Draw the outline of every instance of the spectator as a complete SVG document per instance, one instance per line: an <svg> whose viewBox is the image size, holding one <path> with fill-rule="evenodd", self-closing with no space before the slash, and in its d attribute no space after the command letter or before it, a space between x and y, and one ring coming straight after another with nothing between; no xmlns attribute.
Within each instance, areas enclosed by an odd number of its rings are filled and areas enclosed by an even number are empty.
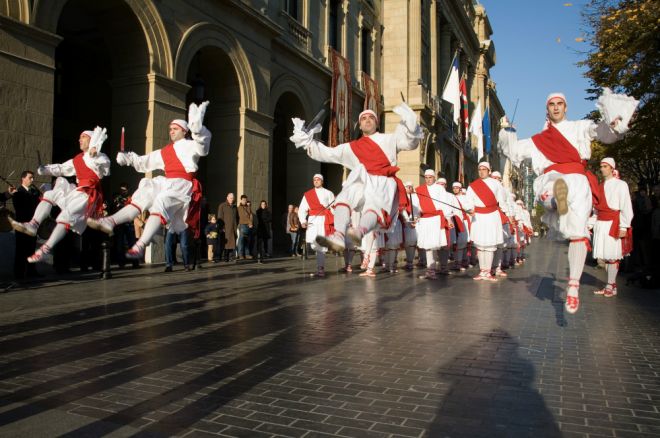
<svg viewBox="0 0 660 438"><path fill-rule="evenodd" d="M294 211L296 228L297 232L296 241L294 245L295 249L294 255L300 255L305 258L307 258L307 246L305 240L305 236L306 230L302 226L298 215L299 213L299 206L295 206Z"/></svg>
<svg viewBox="0 0 660 438"><path fill-rule="evenodd" d="M219 232L219 249L222 253L222 257L228 263L231 254L235 252L236 248L236 239L237 241L236 231L238 223L238 214L236 205L234 204L235 198L233 193L227 193L226 201L220 204L218 208L217 217Z"/></svg>
<svg viewBox="0 0 660 438"><path fill-rule="evenodd" d="M291 239L289 250L289 255L293 257L297 256L296 249L297 239L299 224L298 225L299 219L296 223L297 216L294 212L295 205L289 204L287 213L285 214L284 223L285 231Z"/></svg>
<svg viewBox="0 0 660 438"><path fill-rule="evenodd" d="M34 172L27 170L21 173L21 183L18 188L10 187L7 195L12 197L17 221L22 222L26 222L31 220L40 201L41 193L33 184L34 178ZM35 252L37 237L17 232L15 235L16 242L15 246L14 275L18 281L27 277L34 277L38 275L35 265L27 263L27 258Z"/></svg>
<svg viewBox="0 0 660 438"><path fill-rule="evenodd" d="M218 254L218 247L219 227L217 221L217 217L213 214L208 215L209 221L205 228L205 232L207 247L207 257L209 262L215 262Z"/></svg>
<svg viewBox="0 0 660 438"><path fill-rule="evenodd" d="M176 250L177 242L180 244L182 257L185 271L191 271L190 260L189 237L189 230L186 229L178 233L168 229L165 239L165 252L166 266L164 272L173 272L173 266L176 262Z"/></svg>
<svg viewBox="0 0 660 438"><path fill-rule="evenodd" d="M261 200L259 208L256 212L257 220L257 257L259 262L262 262L263 258L269 258L270 254L268 253L269 241L271 237L272 218L272 214L268 206L267 201Z"/></svg>
<svg viewBox="0 0 660 438"><path fill-rule="evenodd" d="M249 241L251 229L253 228L253 214L248 204L248 199L246 195L241 195L239 207L237 207L238 213L239 234L238 241L238 256L242 259L252 259L252 255L250 253Z"/></svg>

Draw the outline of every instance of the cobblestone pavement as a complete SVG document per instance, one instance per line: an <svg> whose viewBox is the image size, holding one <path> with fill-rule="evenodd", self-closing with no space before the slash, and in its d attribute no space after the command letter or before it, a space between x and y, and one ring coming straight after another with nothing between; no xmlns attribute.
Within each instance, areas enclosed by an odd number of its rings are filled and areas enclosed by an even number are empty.
<svg viewBox="0 0 660 438"><path fill-rule="evenodd" d="M162 266L117 272L112 280L83 279L52 282L0 294L0 436L24 437L71 436L131 436L344 437L648 436L660 436L659 293L620 285L617 298L594 297L590 291L602 284L604 272L588 267L583 278L582 307L577 315L565 315L560 297L567 273L565 245L536 241L524 267L515 269L507 280L494 284L476 283L465 273L433 281L417 279L418 273L380 274L374 279L331 272L325 280L308 277L315 261L271 260L266 264L216 264L199 271L162 274ZM336 270L338 259L329 257L328 271Z"/></svg>

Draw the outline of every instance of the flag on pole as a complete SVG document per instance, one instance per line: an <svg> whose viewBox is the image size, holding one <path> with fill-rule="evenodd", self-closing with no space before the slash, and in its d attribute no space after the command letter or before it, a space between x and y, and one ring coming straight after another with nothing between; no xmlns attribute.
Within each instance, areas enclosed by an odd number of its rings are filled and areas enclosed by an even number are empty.
<svg viewBox="0 0 660 438"><path fill-rule="evenodd" d="M483 120L482 127L484 138L484 142L485 154L488 155L491 149L491 132L490 115L489 111L488 98L486 101L486 108L484 114Z"/></svg>
<svg viewBox="0 0 660 438"><path fill-rule="evenodd" d="M469 126L468 103L466 82L464 77L460 79L460 83L459 90L460 88L461 107L461 119L463 127L462 131L463 137L463 143L466 143L468 138Z"/></svg>
<svg viewBox="0 0 660 438"><path fill-rule="evenodd" d="M459 61L457 56L455 56L442 95L442 99L452 104L453 108L453 115L452 120L457 124L459 124L460 116L461 101L459 87Z"/></svg>
<svg viewBox="0 0 660 438"><path fill-rule="evenodd" d="M482 118L481 101L479 100L475 109L473 112L472 118L470 124L470 132L477 137L477 146L478 160L480 161L484 154L483 149L483 132L482 125L483 121Z"/></svg>

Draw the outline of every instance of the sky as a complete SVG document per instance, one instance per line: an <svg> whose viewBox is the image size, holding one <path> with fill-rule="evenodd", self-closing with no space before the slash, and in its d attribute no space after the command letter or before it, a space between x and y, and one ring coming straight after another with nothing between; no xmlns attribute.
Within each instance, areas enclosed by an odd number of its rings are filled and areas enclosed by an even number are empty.
<svg viewBox="0 0 660 438"><path fill-rule="evenodd" d="M495 81L498 97L511 121L517 99L520 99L513 124L518 128L519 138L526 138L540 131L545 119L545 99L550 92L562 91L567 97L567 117L571 120L581 119L595 108L595 101L586 100L589 81L583 76L585 68L578 68L575 64L586 56L577 52L586 52L590 47L587 42L576 42L575 38L583 37L584 27L581 12L587 1L533 0L480 0L490 21L493 32L491 38L495 44L496 64L491 70L491 78Z"/></svg>

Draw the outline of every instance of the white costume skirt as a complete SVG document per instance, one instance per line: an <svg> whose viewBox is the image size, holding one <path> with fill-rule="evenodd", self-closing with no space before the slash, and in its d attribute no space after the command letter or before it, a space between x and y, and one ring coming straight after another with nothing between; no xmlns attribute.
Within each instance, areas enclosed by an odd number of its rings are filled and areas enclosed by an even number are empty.
<svg viewBox="0 0 660 438"><path fill-rule="evenodd" d="M598 259L609 260L618 260L623 259L622 248L622 239L615 239L609 235L609 233L612 221L596 221L593 231L593 257Z"/></svg>
<svg viewBox="0 0 660 438"><path fill-rule="evenodd" d="M437 250L448 245L446 229L441 228L441 216L431 216L433 217L419 218L416 226L417 232L417 246L422 249L433 250Z"/></svg>
<svg viewBox="0 0 660 438"><path fill-rule="evenodd" d="M68 182L64 177L58 177L55 182L53 189L44 193L43 198L58 206L62 210L55 221L59 223L69 224L71 230L81 235L86 228L86 213L88 202L88 195L84 192L77 190L77 185Z"/></svg>
<svg viewBox="0 0 660 438"><path fill-rule="evenodd" d="M186 179L180 178L167 178L163 176L158 176L154 178L144 178L140 181L139 186L132 196L132 203L140 207L143 211L147 210L151 213L160 214L169 225L169 229L176 233L184 231L187 227L186 220L192 192L192 183Z"/></svg>
<svg viewBox="0 0 660 438"><path fill-rule="evenodd" d="M545 206L548 199L554 197L553 188L554 182L562 177L568 186L568 213L559 217L557 210L547 209L541 220L550 228L549 237L560 239L589 237L587 223L592 211L592 199L591 190L586 176L581 174L562 174L555 171L551 171L536 178L534 182L534 188L537 201Z"/></svg>
<svg viewBox="0 0 660 438"><path fill-rule="evenodd" d="M473 242L476 247L483 250L494 250L496 246L503 244L503 232L500 213L497 211L484 214L479 213L475 214L472 221L471 236Z"/></svg>
<svg viewBox="0 0 660 438"><path fill-rule="evenodd" d="M327 252L327 248L324 247L317 244L315 240L317 236L325 236L325 216L309 216L308 219L305 237L307 243L311 244L311 248L315 251Z"/></svg>

